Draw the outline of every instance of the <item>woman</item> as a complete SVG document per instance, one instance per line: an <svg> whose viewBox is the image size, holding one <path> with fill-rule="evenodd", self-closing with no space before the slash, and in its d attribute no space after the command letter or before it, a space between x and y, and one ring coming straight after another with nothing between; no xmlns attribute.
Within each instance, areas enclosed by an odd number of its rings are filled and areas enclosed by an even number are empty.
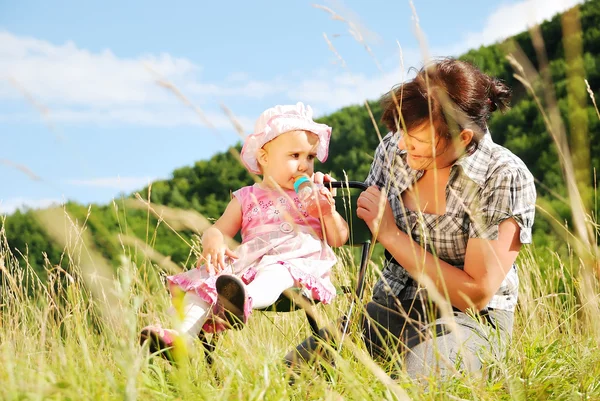
<svg viewBox="0 0 600 401"><path fill-rule="evenodd" d="M486 124L492 112L506 109L511 92L503 83L486 75L469 63L453 59L442 59L421 69L414 79L399 85L383 98L383 120L390 132L379 145L366 183L371 186L357 200L357 215L366 222L373 234L386 250L387 261L373 290L372 302L367 305L364 326L365 343L372 354L399 363L411 377L436 375L447 376L455 369L474 372L482 368L482 359L501 356L511 336L519 283L515 261L522 245L531 242L536 194L533 177L522 161L507 149L493 143Z"/></svg>

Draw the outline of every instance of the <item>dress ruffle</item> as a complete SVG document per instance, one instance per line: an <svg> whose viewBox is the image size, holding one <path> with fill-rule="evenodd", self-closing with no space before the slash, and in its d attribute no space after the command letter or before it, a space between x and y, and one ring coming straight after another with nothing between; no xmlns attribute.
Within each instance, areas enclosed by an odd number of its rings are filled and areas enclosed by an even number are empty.
<svg viewBox="0 0 600 401"><path fill-rule="evenodd" d="M330 279L331 269L336 262L335 255L329 246L313 236L302 232L293 232L285 235L280 232L263 234L241 245L236 251L239 258L218 274L232 274L240 277L245 284L251 283L262 268L276 264L288 270L299 288L303 289L312 299L317 300L325 304L330 303L337 293ZM205 301L212 306L210 317L202 328L207 332L220 332L227 328L218 317L222 316L223 311L218 310L216 286L217 275L212 275L202 266L182 273L167 277L172 292L176 287L186 292L192 291ZM251 299L246 304L244 313L247 320L251 312Z"/></svg>

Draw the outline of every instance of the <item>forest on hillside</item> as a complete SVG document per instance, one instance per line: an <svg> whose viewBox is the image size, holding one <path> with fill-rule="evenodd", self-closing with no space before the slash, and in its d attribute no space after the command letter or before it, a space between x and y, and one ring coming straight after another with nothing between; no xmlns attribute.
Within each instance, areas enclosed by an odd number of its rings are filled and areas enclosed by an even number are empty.
<svg viewBox="0 0 600 401"><path fill-rule="evenodd" d="M195 213L181 214L188 222L171 223L167 218L160 220L146 209L132 206L137 194L126 194L109 205L85 205L69 202L65 208L72 220L84 225L96 250L116 267L120 262L126 245L118 234L139 240L180 266L190 266L194 259L190 246L197 241L190 221L195 219L202 224L202 215L209 221L218 217L228 203L231 191L252 183L253 179L234 156L241 149L239 144L229 151L175 170L170 179L154 182L150 188L142 188L137 192L142 199L149 199L152 204ZM598 204L594 191L596 173L600 167L600 121L586 88L585 77L596 99L600 100L600 0L586 2L566 17L581 20L581 31L565 35L560 14L541 25L549 73L571 145L578 150L572 154L576 169L578 184L591 217L595 221ZM531 32L524 32L503 42L470 51L459 58L471 61L488 73L505 81L514 91L511 109L504 114L496 113L488 123L494 141L510 149L524 161L536 179L539 201L545 209L554 211L556 220L569 224L571 217L570 205L564 199L567 195L565 180L555 145L536 101L514 75L514 70L506 55L519 47L537 70L546 62L537 55ZM377 122L381 113L377 99L366 104L346 107L319 120L333 127L329 159L318 170L331 172L335 177L362 180L366 177L374 151L379 141L369 109ZM52 265L64 264L63 247L53 241L34 210L16 212L0 221L11 249L22 261L30 264L43 275L45 260ZM565 243L553 230L551 219L538 210L534 232L534 246L538 249L565 250ZM582 50L579 54L565 54L566 44L577 46L579 42ZM379 131L384 135L384 127L379 125ZM581 137L587 141L581 146Z"/></svg>

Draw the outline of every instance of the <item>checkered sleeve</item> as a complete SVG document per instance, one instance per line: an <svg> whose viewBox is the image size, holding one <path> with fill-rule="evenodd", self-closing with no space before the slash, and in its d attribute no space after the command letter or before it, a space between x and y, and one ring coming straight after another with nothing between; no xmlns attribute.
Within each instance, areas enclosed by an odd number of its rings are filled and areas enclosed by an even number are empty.
<svg viewBox="0 0 600 401"><path fill-rule="evenodd" d="M536 196L534 181L532 175L524 168L505 169L490 177L482 191L478 210L471 214L470 238L480 238L493 240L498 239L498 228L501 222L510 218L514 218L520 228L520 242L524 244L532 242L532 227L534 220Z"/></svg>

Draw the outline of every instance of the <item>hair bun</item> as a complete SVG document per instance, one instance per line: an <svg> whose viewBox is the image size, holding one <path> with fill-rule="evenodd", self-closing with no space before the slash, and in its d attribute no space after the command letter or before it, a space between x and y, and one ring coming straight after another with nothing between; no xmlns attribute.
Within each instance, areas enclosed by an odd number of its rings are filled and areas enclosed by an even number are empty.
<svg viewBox="0 0 600 401"><path fill-rule="evenodd" d="M488 103L490 108L490 112L493 112L497 110L504 111L509 108L511 95L511 90L500 80L496 78L491 78L488 99Z"/></svg>

